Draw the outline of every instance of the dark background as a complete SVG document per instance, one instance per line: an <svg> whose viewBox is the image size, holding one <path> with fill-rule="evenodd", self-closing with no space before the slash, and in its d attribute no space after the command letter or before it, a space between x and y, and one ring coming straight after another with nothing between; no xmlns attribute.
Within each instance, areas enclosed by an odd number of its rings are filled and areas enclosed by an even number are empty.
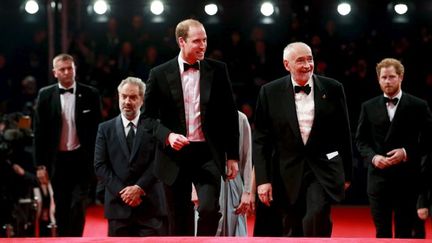
<svg viewBox="0 0 432 243"><path fill-rule="evenodd" d="M403 90L432 102L432 1L423 0L407 1L409 12L407 16L396 18L390 1L376 0L358 0L352 3L352 12L350 16L338 16L336 9L337 1L310 0L300 1L272 1L278 6L277 14L264 22L259 12L259 0L217 0L222 8L216 17L207 17L203 10L206 1L176 0L164 1L166 9L161 17L155 18L149 11L150 0L110 0L111 10L106 16L100 17L88 10L89 0L67 0L68 9L66 13L68 23L66 27L61 26L61 12L59 7L53 9L54 37L54 55L64 51L74 55L77 63L77 80L97 87L103 96L104 116L107 119L118 114L116 91L117 84L127 76L137 76L145 81L151 68L177 55L179 51L174 38L174 26L182 19L193 17L204 23L208 37L208 56L227 62L239 110L246 113L252 126L256 95L261 85L286 74L282 64L282 50L290 41L302 41L312 46L315 62L315 72L338 79L345 86L352 129L355 134L359 109L362 102L380 93L375 72L375 64L385 57L393 57L402 61L406 68ZM46 7L47 1L40 1L40 11L32 17L24 12L24 0L0 0L0 104L0 115L13 112L22 112L31 115L38 89L54 81L50 72L49 39L48 21ZM348 192L347 203L366 203L365 190L365 164L356 156L352 188ZM109 39L108 22L116 22L114 38ZM131 20L137 16L143 24L137 29L132 29ZM34 78L33 84L23 84L23 79L30 75ZM236 45L232 40L235 35L239 40ZM61 38L62 32L67 34L67 40Z"/></svg>

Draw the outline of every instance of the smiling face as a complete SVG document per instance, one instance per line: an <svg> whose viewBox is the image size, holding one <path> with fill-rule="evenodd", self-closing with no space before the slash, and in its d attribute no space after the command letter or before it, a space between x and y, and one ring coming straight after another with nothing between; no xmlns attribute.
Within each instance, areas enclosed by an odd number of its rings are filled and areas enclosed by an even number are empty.
<svg viewBox="0 0 432 243"><path fill-rule="evenodd" d="M381 89L384 93L390 97L392 97L398 94L401 89L402 79L403 81L403 76L398 74L397 74L396 70L394 66L388 66L386 67L382 67L380 70L378 78Z"/></svg>
<svg viewBox="0 0 432 243"><path fill-rule="evenodd" d="M294 81L298 84L302 86L307 83L307 82L311 77L313 73L314 67L314 62L312 52L309 46L303 43L293 43L285 48L284 53L284 65L286 70L290 72Z"/></svg>
<svg viewBox="0 0 432 243"><path fill-rule="evenodd" d="M193 64L198 61L204 59L205 54L207 46L207 37L206 32L203 25L190 25L186 37L178 37L178 41L181 51L182 57L187 63Z"/></svg>

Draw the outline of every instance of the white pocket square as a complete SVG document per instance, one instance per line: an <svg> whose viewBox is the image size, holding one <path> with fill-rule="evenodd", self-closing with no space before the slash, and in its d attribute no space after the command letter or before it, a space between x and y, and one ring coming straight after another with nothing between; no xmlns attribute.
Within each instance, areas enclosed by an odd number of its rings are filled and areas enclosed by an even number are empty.
<svg viewBox="0 0 432 243"><path fill-rule="evenodd" d="M329 159L329 160L335 157L339 154L338 151L336 151L326 154L327 159Z"/></svg>
<svg viewBox="0 0 432 243"><path fill-rule="evenodd" d="M82 113L88 113L92 111L89 109L85 109L87 110L83 110Z"/></svg>

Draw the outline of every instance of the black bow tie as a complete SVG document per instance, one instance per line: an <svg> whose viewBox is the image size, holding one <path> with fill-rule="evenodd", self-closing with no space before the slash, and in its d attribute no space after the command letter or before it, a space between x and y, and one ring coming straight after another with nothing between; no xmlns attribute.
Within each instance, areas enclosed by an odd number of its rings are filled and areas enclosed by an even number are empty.
<svg viewBox="0 0 432 243"><path fill-rule="evenodd" d="M389 102L394 104L392 105L397 105L397 104L399 100L398 98L391 98L393 99L386 97L384 97L384 98L385 103L389 103Z"/></svg>
<svg viewBox="0 0 432 243"><path fill-rule="evenodd" d="M62 94L69 92L69 93L73 94L73 90L74 92L73 88L67 89L59 88L59 93Z"/></svg>
<svg viewBox="0 0 432 243"><path fill-rule="evenodd" d="M308 95L311 91L311 86L310 88L309 84L308 84L304 86L295 86L294 89L295 93L300 93L298 92L302 91Z"/></svg>
<svg viewBox="0 0 432 243"><path fill-rule="evenodd" d="M194 70L199 70L199 63L197 62L191 65L187 63L184 63L184 71L186 71L191 68L196 69Z"/></svg>

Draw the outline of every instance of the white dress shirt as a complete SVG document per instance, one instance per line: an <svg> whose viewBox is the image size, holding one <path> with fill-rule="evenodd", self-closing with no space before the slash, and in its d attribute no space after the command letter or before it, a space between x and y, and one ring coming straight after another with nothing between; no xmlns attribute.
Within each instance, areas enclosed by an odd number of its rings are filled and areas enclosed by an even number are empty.
<svg viewBox="0 0 432 243"><path fill-rule="evenodd" d="M72 93L67 92L60 95L62 124L61 131L61 136L59 146L59 151L72 151L78 149L80 146L80 142L77 134L75 118L76 91L76 82L72 86L67 88L73 88L74 92ZM59 88L66 89L66 88L59 83Z"/></svg>
<svg viewBox="0 0 432 243"><path fill-rule="evenodd" d="M311 88L311 93L307 94L303 92L296 93L294 92L295 103L298 122L302 139L304 144L306 144L311 131L314 119L314 99L313 82L311 77L305 85L309 85ZM293 91L295 86L300 86L292 79Z"/></svg>
<svg viewBox="0 0 432 243"><path fill-rule="evenodd" d="M121 116L122 122L125 134L127 136L128 132L129 133L130 128L129 123L132 122L133 124L133 128L136 135L137 127L140 115L140 111L138 111L138 113L136 117L132 120L128 120L122 113Z"/></svg>
<svg viewBox="0 0 432 243"><path fill-rule="evenodd" d="M402 94L402 91L400 91L396 96L390 97L385 94L384 93L384 97L391 98L391 99L396 98L399 100L395 106L393 103L389 102L386 103L387 112L389 117L389 120L392 121L394 117L398 104L399 105Z"/></svg>
<svg viewBox="0 0 432 243"><path fill-rule="evenodd" d="M190 142L191 141L197 142L200 141L205 141L204 135L202 129L201 117L200 106L200 71L195 69L190 69L184 72L184 67L183 63L187 63L182 58L180 52L178 59L180 69L185 111L187 134L186 136Z"/></svg>

